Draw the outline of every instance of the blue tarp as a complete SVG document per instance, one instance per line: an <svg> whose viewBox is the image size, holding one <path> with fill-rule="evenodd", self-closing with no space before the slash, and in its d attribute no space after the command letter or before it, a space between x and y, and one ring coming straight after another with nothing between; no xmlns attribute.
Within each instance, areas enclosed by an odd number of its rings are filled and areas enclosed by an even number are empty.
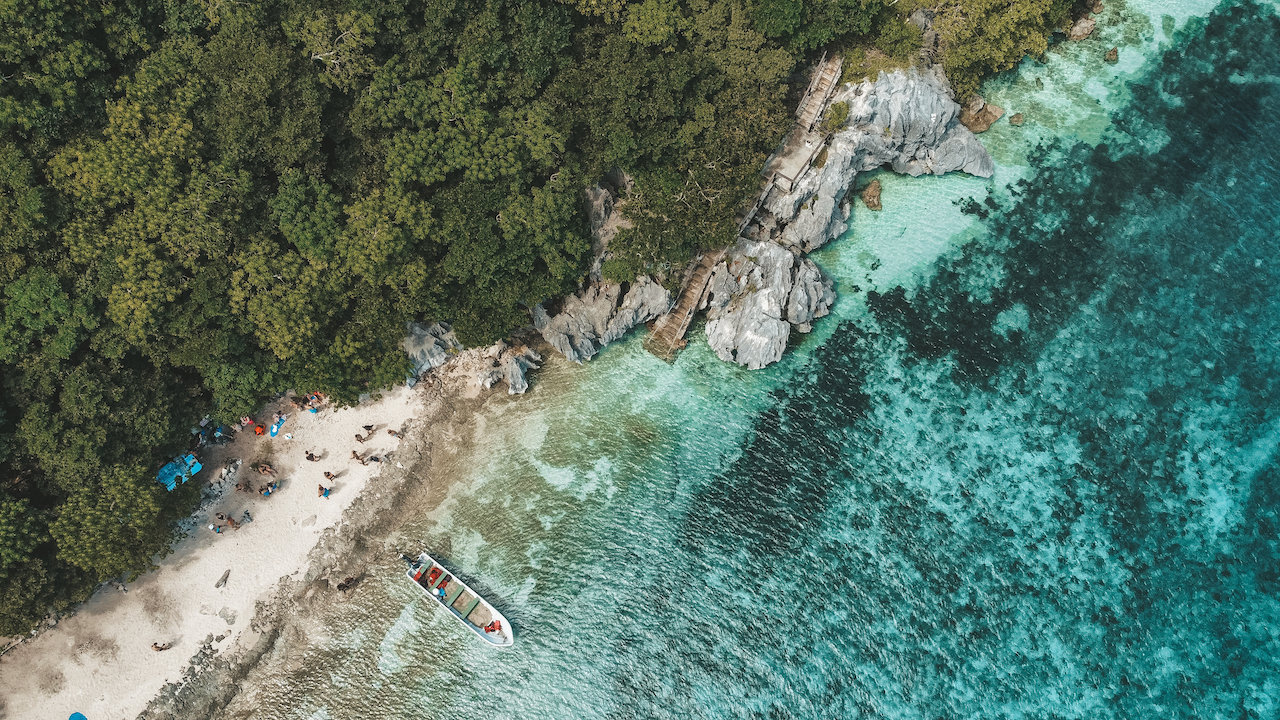
<svg viewBox="0 0 1280 720"><path fill-rule="evenodd" d="M173 491L180 480L183 484L203 467L191 453L177 458L162 467L157 475L157 481L165 485L169 491Z"/></svg>

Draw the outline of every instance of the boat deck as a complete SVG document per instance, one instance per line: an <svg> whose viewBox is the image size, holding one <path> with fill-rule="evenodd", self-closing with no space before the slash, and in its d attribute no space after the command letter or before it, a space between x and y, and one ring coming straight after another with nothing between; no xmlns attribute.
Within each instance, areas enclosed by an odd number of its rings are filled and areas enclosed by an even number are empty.
<svg viewBox="0 0 1280 720"><path fill-rule="evenodd" d="M509 640L505 642L499 641L509 638L506 618L497 613L478 595L452 576L447 570L437 563L432 562L416 582L433 600L442 605L459 619L471 627L473 631L490 642L499 645L510 644ZM500 621L504 627L504 631L490 638L483 629L496 620ZM438 595L441 589L445 594L443 598Z"/></svg>

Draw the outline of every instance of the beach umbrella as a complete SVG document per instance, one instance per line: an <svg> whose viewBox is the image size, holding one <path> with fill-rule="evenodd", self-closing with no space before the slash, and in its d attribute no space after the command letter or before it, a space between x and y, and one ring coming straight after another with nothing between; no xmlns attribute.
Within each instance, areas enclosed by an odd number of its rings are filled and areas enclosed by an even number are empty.
<svg viewBox="0 0 1280 720"><path fill-rule="evenodd" d="M87 720L86 716L79 712L75 712L70 716L69 720Z"/></svg>

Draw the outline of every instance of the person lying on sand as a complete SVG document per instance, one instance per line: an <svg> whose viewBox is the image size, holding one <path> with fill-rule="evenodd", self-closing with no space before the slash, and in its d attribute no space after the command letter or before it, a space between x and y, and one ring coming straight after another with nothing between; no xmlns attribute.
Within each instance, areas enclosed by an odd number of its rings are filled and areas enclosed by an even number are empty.
<svg viewBox="0 0 1280 720"><path fill-rule="evenodd" d="M316 462L320 461L320 457L316 455L311 451L307 451L306 456L305 456L307 460L312 462Z"/></svg>
<svg viewBox="0 0 1280 720"><path fill-rule="evenodd" d="M367 461L363 458L362 458L360 454L353 450L351 454L351 458L361 463L361 465L367 465Z"/></svg>
<svg viewBox="0 0 1280 720"><path fill-rule="evenodd" d="M400 433L393 429L388 429L387 434L398 439L401 437Z"/></svg>
<svg viewBox="0 0 1280 720"><path fill-rule="evenodd" d="M323 474L327 480L336 480L337 476L333 473L326 470Z"/></svg>
<svg viewBox="0 0 1280 720"><path fill-rule="evenodd" d="M327 488L322 485L318 485L318 497L326 498L330 496L331 489Z"/></svg>
<svg viewBox="0 0 1280 720"><path fill-rule="evenodd" d="M362 444L366 441L363 435L357 433L354 437L357 442Z"/></svg>
<svg viewBox="0 0 1280 720"><path fill-rule="evenodd" d="M235 484L235 491L252 492L252 487L247 483L242 483Z"/></svg>
<svg viewBox="0 0 1280 720"><path fill-rule="evenodd" d="M228 517L226 521L227 525L231 527L233 530L237 530L241 528L241 523L237 522L235 519Z"/></svg>
<svg viewBox="0 0 1280 720"><path fill-rule="evenodd" d="M259 489L259 493L265 497L269 497L273 491L275 491L278 485L276 482L273 482L268 485L264 486Z"/></svg>
<svg viewBox="0 0 1280 720"><path fill-rule="evenodd" d="M257 469L260 474L267 475L274 475L275 471L271 465L266 463L263 463L259 465L258 464Z"/></svg>
<svg viewBox="0 0 1280 720"><path fill-rule="evenodd" d="M164 651L172 647L172 643L169 642L162 645L157 643L152 643L151 648L154 651Z"/></svg>

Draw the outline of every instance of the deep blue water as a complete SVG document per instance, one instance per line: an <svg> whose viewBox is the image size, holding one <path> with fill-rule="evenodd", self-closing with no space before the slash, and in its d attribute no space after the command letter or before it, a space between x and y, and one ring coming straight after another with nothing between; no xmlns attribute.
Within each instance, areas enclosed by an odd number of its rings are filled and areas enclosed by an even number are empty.
<svg viewBox="0 0 1280 720"><path fill-rule="evenodd" d="M1242 3L1189 22L1133 79L1098 143L1047 134L1012 188L953 200L976 223L913 282L873 289L778 367L755 375L729 367L694 347L672 368L644 355L637 340L612 348L584 368L551 363L530 397L499 402L487 412L477 447L458 456L457 473L472 479L442 507L408 530L493 590L518 626L518 645L508 654L487 651L413 598L392 567L294 651L310 662L268 664L262 672L271 693L237 701L270 717L921 718L1280 718L1280 365L1280 22L1271 8Z"/></svg>

